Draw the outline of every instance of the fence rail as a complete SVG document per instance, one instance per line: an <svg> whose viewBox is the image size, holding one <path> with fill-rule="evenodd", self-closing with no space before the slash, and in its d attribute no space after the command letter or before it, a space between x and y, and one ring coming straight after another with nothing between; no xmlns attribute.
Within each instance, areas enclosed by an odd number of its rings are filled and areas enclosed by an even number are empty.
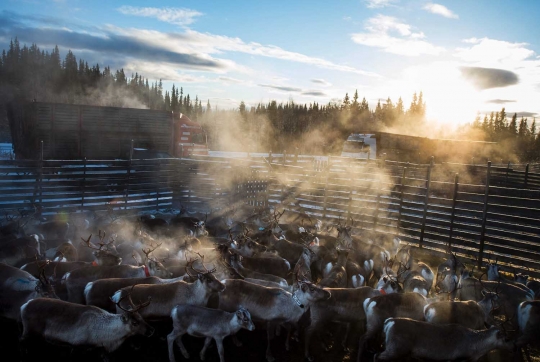
<svg viewBox="0 0 540 362"><path fill-rule="evenodd" d="M356 228L395 234L416 247L445 252L449 244L459 255L475 260L480 264L489 257L536 278L540 276L540 175L525 167L513 168L509 165L413 164L375 160L362 160L337 157L301 157L290 155L280 158L271 154L264 158L228 159L204 156L188 159L118 160L105 161L87 160L46 160L40 161L8 160L0 161L0 212L29 209L39 204L44 213L73 212L83 210L112 210L125 211L158 210L189 205L211 210L240 202L255 206L273 205L316 216L329 222L352 217Z"/></svg>

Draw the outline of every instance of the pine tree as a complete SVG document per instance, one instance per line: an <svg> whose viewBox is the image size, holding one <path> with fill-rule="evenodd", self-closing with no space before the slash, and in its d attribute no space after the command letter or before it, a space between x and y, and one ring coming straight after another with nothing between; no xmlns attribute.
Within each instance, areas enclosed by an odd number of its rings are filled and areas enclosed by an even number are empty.
<svg viewBox="0 0 540 362"><path fill-rule="evenodd" d="M514 137L519 134L518 133L517 119L517 115L515 112L508 127L508 134L511 136L509 137Z"/></svg>

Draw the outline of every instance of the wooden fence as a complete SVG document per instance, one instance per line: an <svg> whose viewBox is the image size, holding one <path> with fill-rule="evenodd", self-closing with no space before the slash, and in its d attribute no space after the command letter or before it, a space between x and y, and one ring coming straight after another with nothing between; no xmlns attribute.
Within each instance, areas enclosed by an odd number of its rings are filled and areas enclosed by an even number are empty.
<svg viewBox="0 0 540 362"><path fill-rule="evenodd" d="M359 160L344 158L302 157L290 155L279 157L271 156L266 158L229 159L198 156L192 159L169 159L100 161L88 160L66 161L53 160L35 161L10 160L0 161L0 212L32 210L33 205L40 205L45 213L74 212L85 210L115 210L121 212L177 208L181 205L196 206L207 212L217 208L223 208L237 202L257 206L273 205L296 212L304 212L331 222L352 217L357 228L398 235L403 240L421 248L445 251L448 245L461 256L477 260L479 265L489 257L536 278L540 277L540 174L529 171L528 167L514 168L510 165L412 164L375 160Z"/></svg>

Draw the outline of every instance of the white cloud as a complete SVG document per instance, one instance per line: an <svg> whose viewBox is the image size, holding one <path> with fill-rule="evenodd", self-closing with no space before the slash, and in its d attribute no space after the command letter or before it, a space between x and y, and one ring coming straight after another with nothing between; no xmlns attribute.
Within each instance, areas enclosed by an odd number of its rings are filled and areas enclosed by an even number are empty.
<svg viewBox="0 0 540 362"><path fill-rule="evenodd" d="M203 14L197 11L183 8L159 8L143 7L123 6L117 9L121 14L155 18L161 21L181 26L188 25L194 22L194 18Z"/></svg>
<svg viewBox="0 0 540 362"><path fill-rule="evenodd" d="M457 48L456 51L455 56L467 62L483 63L480 65L487 66L512 65L517 67L517 63L524 61L531 58L535 55L535 52L526 48L527 43L512 43L504 41L485 38L478 39L474 38L470 39L465 39L464 42L475 45L465 48Z"/></svg>
<svg viewBox="0 0 540 362"><path fill-rule="evenodd" d="M175 52L194 54L202 58L213 59L209 54L222 54L225 52L237 52L277 59L312 65L321 68L354 73L366 76L379 77L376 73L371 72L344 65L336 64L321 58L313 57L299 53L288 51L276 46L270 45L263 45L254 42L246 43L238 37L231 37L198 32L187 28L184 33L167 33L150 30L144 30L132 28L121 28L109 26L110 30L124 36L134 38L149 45ZM220 59L220 62L228 62L228 66L245 73L252 72L250 69L238 65L233 62Z"/></svg>
<svg viewBox="0 0 540 362"><path fill-rule="evenodd" d="M444 6L439 4L432 3L428 3L422 8L434 14L435 14L443 16L447 18L459 19L459 16Z"/></svg>
<svg viewBox="0 0 540 362"><path fill-rule="evenodd" d="M426 38L423 32L412 32L410 25L402 22L393 17L381 15L377 15L376 17L368 19L365 28L368 32L352 34L351 39L356 43L368 46L381 48L385 51L391 53L408 56L418 56L422 54L437 55L446 50L441 47L433 45L426 41L420 39Z"/></svg>
<svg viewBox="0 0 540 362"><path fill-rule="evenodd" d="M368 8L381 8L390 6L394 6L393 4L397 2L399 0L364 0L365 3Z"/></svg>

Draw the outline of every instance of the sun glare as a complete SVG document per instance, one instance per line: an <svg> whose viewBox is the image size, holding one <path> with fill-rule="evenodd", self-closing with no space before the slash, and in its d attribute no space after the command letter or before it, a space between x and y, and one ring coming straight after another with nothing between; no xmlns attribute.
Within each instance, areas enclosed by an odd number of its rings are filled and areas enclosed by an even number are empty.
<svg viewBox="0 0 540 362"><path fill-rule="evenodd" d="M404 73L404 80L407 87L416 90L422 90L425 101L427 105L426 112L426 117L428 121L440 125L455 126L473 121L478 111L482 108L483 100L479 91L463 79L459 70L457 63L441 62L407 68Z"/></svg>

